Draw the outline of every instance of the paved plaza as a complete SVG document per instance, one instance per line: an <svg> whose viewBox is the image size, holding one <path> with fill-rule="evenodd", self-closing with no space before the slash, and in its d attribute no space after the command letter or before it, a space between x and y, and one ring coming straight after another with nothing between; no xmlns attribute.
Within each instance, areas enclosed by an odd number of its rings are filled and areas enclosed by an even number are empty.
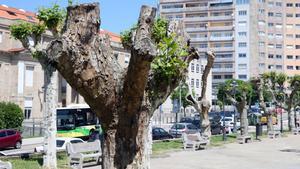
<svg viewBox="0 0 300 169"><path fill-rule="evenodd" d="M225 145L221 147L210 148L206 150L194 151L188 151L190 150L171 153L166 156L158 158L151 158L151 169L300 169L300 135L289 135L288 137L280 138L272 140L273 139L264 139L260 142L255 142L248 144L240 144L234 143Z"/></svg>

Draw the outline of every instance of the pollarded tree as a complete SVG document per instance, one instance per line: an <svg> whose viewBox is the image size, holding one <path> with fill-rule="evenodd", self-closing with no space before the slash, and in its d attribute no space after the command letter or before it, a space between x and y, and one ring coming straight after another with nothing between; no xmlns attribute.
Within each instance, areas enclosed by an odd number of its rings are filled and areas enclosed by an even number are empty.
<svg viewBox="0 0 300 169"><path fill-rule="evenodd" d="M200 114L201 120L201 131L203 135L209 138L210 138L211 134L211 131L209 118L208 113L210 109L211 105L209 100L206 98L207 86L207 79L213 65L215 57L215 54L212 52L208 52L206 53L207 57L207 65L206 65L202 75L202 79L201 95L199 98L195 99L192 95L193 94L189 94L186 98Z"/></svg>
<svg viewBox="0 0 300 169"><path fill-rule="evenodd" d="M57 78L56 63L52 60L48 58L48 54L46 50L46 45L43 40L43 35L47 29L51 31L54 38L61 38L60 34L61 26L64 20L65 16L65 11L61 9L58 5L54 5L53 7L49 8L40 8L37 17L40 21L37 23L30 23L24 22L13 25L10 27L11 35L16 39L20 40L24 48L28 49L31 53L34 58L39 61L44 71L45 82L44 86L45 90L45 102L43 110L44 122L45 129L44 140L45 154L43 157L44 161L43 164L43 168L55 169L57 167L56 160L56 120L57 82ZM30 44L30 39L33 39L33 44Z"/></svg>
<svg viewBox="0 0 300 169"><path fill-rule="evenodd" d="M291 91L291 92L288 96L287 94L286 105L287 103L286 109L288 113L288 122L289 130L290 130L294 127L296 127L296 123L297 115L295 111L295 109L298 103L299 99L299 95L298 95L300 91L300 75L294 75L289 81L289 88ZM291 119L293 119L291 111L294 110L294 120Z"/></svg>
<svg viewBox="0 0 300 169"><path fill-rule="evenodd" d="M103 163L102 168L106 169L145 168L149 168L149 150L148 137L149 121L154 112L167 98L178 85L187 76L187 65L194 59L199 57L197 51L184 42L185 36L182 23L178 21L168 23L162 20L155 20L156 9L146 6L142 6L137 26L122 35L122 42L125 48L130 50L131 56L128 68L122 69L113 55L108 36L99 35L100 19L99 17L100 11L98 3L93 4L84 4L68 7L65 24L61 32L57 32L55 39L48 45L46 49L38 49L35 53L49 65L57 69L66 80L78 93L82 95L87 103L101 120L101 125L104 131L103 150Z"/></svg>
<svg viewBox="0 0 300 169"><path fill-rule="evenodd" d="M241 136L248 135L248 120L247 116L248 102L252 96L253 90L251 84L247 82L241 80L237 80L231 79L233 80L228 80L218 88L218 99L220 100L227 99L223 101L231 102L235 106L237 110L240 114L241 126L240 124L241 131ZM236 82L237 86L232 86L234 80ZM233 87L235 87L235 93L231 92L233 91Z"/></svg>

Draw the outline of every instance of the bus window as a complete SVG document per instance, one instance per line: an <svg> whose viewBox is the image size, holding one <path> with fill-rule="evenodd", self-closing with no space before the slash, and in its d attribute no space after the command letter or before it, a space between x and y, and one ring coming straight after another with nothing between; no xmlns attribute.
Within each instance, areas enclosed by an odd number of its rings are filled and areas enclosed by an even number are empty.
<svg viewBox="0 0 300 169"><path fill-rule="evenodd" d="M82 109L79 109L75 114L75 125L78 126L82 126L86 125L86 118L84 110L83 112Z"/></svg>
<svg viewBox="0 0 300 169"><path fill-rule="evenodd" d="M74 118L71 112L68 111L70 110L57 110L57 128L60 129L73 129L75 127L74 122Z"/></svg>
<svg viewBox="0 0 300 169"><path fill-rule="evenodd" d="M91 125L95 125L97 121L96 115L92 112L91 112L89 108L86 112L87 124Z"/></svg>

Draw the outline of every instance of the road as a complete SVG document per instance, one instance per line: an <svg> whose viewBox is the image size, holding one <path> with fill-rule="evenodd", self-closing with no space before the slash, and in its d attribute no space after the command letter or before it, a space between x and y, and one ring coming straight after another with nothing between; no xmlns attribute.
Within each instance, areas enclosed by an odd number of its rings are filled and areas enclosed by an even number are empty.
<svg viewBox="0 0 300 169"><path fill-rule="evenodd" d="M23 141L22 148L20 149L8 149L0 151L0 155L14 155L26 153L32 153L34 152L34 148L38 146L42 145L43 139L42 137L37 137L39 138L35 138L23 139Z"/></svg>
<svg viewBox="0 0 300 169"><path fill-rule="evenodd" d="M238 144L236 143L228 144L222 147L212 148L205 150L195 151L195 152L187 150L169 154L165 157L151 159L151 169L300 169L300 135L290 135L287 137L275 139L265 139L260 142L255 142L248 144Z"/></svg>

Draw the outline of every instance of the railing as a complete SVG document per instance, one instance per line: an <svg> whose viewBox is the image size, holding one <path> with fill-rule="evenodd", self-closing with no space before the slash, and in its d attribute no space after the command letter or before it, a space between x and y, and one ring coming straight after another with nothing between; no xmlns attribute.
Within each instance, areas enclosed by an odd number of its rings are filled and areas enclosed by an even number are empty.
<svg viewBox="0 0 300 169"><path fill-rule="evenodd" d="M219 73L224 72L234 72L234 68L214 68L213 67L212 72L221 72Z"/></svg>

